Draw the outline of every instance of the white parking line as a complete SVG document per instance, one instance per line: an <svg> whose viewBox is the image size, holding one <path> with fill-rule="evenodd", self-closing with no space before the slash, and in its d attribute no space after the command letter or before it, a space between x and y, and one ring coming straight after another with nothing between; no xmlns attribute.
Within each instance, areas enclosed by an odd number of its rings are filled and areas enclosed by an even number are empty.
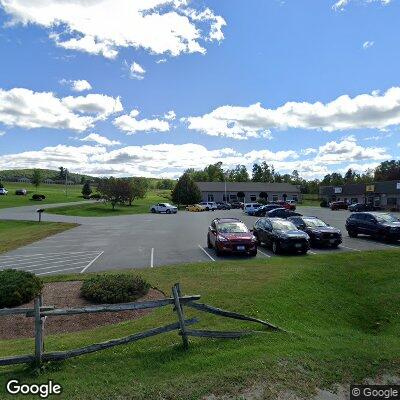
<svg viewBox="0 0 400 400"><path fill-rule="evenodd" d="M61 272L73 270L79 269L82 267L73 267L75 268L70 268L58 270L45 272L36 274L37 275L42 275L54 273L59 272Z"/></svg>
<svg viewBox="0 0 400 400"><path fill-rule="evenodd" d="M271 258L271 255L268 254L258 249L258 252L269 258Z"/></svg>
<svg viewBox="0 0 400 400"><path fill-rule="evenodd" d="M105 251L101 251L95 258L84 267L80 273L84 273L87 269L91 267L91 266L104 252Z"/></svg>
<svg viewBox="0 0 400 400"><path fill-rule="evenodd" d="M38 268L28 269L24 269L24 271L32 272L33 271L45 270L57 268L62 267L64 266L59 266L59 267L52 265L51 266ZM80 260L75 262L65 263L68 265L82 264L82 260ZM76 268L80 268L84 267L84 264L78 267ZM57 272L57 270L53 271L56 272Z"/></svg>
<svg viewBox="0 0 400 400"><path fill-rule="evenodd" d="M154 248L151 249L150 262L150 267L153 268L154 266Z"/></svg>
<svg viewBox="0 0 400 400"><path fill-rule="evenodd" d="M339 246L342 248L343 248L354 251L358 252L362 252L361 251L360 249L357 249L350 247L342 245Z"/></svg>
<svg viewBox="0 0 400 400"><path fill-rule="evenodd" d="M199 248L213 261L217 261L201 246L202 245L198 245Z"/></svg>
<svg viewBox="0 0 400 400"><path fill-rule="evenodd" d="M36 254L10 255L0 256L0 260L4 259L5 258L13 258L11 259L18 258L33 257L40 258L47 257L51 255L64 255L67 253L63 252L60 252L56 253L42 253ZM94 250L92 251L87 251L73 252L73 254L86 253L98 253L98 251Z"/></svg>

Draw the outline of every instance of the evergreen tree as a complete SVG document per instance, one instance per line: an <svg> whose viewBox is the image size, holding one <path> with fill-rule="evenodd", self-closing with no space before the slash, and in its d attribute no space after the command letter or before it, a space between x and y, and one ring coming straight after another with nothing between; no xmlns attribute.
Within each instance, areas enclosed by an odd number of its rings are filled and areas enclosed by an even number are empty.
<svg viewBox="0 0 400 400"><path fill-rule="evenodd" d="M197 203L201 201L201 191L188 173L184 173L179 179L174 188L171 196L173 202L179 205L182 204L188 205Z"/></svg>
<svg viewBox="0 0 400 400"><path fill-rule="evenodd" d="M90 183L89 181L85 181L85 182L82 189L82 193L83 197L89 197L91 195L92 191L91 186L90 188Z"/></svg>
<svg viewBox="0 0 400 400"><path fill-rule="evenodd" d="M42 182L42 172L38 169L34 169L33 171L32 180L32 184L35 186L36 190L40 185Z"/></svg>

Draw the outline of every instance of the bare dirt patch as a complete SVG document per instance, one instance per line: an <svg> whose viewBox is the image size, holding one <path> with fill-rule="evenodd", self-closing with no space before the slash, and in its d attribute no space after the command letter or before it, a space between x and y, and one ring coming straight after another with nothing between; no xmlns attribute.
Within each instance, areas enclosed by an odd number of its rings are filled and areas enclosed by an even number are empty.
<svg viewBox="0 0 400 400"><path fill-rule="evenodd" d="M81 331L98 327L136 319L151 312L151 310L134 310L108 313L86 314L46 318L45 325L46 334L52 334ZM58 282L45 284L43 292L43 301L45 306L51 305L60 308L80 307L85 306L92 305L92 303L80 297L81 281L74 281L70 282ZM1 317L0 332L0 339L5 339L28 338L34 337L33 324L33 319L25 317L24 315ZM140 301L165 298L162 293L154 289L150 289L147 295L138 300ZM33 302L20 306L22 307L33 307Z"/></svg>

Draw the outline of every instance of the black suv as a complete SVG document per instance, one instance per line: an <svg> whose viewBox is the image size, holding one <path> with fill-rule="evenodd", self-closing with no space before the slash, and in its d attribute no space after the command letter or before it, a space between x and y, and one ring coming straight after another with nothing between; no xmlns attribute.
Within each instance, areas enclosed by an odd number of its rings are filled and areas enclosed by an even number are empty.
<svg viewBox="0 0 400 400"><path fill-rule="evenodd" d="M254 215L254 216L258 216L261 217L265 216L267 212L271 211L278 208L282 208L283 207L279 204L276 204L272 203L270 204L264 205L255 210Z"/></svg>
<svg viewBox="0 0 400 400"><path fill-rule="evenodd" d="M267 212L265 215L266 217L273 218L281 218L285 219L290 217L299 216L303 215L294 211L289 210L285 208L276 208L272 210Z"/></svg>
<svg viewBox="0 0 400 400"><path fill-rule="evenodd" d="M363 234L390 241L395 241L400 240L400 220L390 213L368 212L361 212L350 215L346 222L346 228L350 237L357 237L358 234Z"/></svg>
<svg viewBox="0 0 400 400"><path fill-rule="evenodd" d="M260 218L255 223L253 231L254 235L257 239L258 244L264 243L268 246L271 247L274 254L278 254L282 252L299 252L303 254L306 254L310 247L310 243L308 234L302 231L297 229L293 223L284 219L276 218Z"/></svg>
<svg viewBox="0 0 400 400"><path fill-rule="evenodd" d="M341 231L337 228L332 227L316 217L308 217L289 217L288 220L294 223L298 229L305 231L310 237L311 243L314 246L329 246L335 248L339 246L342 242L342 236Z"/></svg>

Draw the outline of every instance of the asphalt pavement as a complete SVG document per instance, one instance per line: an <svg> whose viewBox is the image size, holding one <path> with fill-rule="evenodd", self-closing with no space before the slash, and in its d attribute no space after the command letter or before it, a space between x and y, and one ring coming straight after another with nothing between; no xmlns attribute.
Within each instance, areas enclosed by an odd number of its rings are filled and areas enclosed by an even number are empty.
<svg viewBox="0 0 400 400"><path fill-rule="evenodd" d="M196 262L214 262L220 259L230 259L241 258L234 256L217 257L214 251L207 248L206 241L207 229L212 219L218 217L239 217L250 229L258 218L245 215L241 210L219 210L221 211L194 213L182 211L175 214L144 214L109 217L74 217L43 213L43 221L72 222L80 224L80 226L1 255L0 260L0 269L13 268L28 270L39 275L74 272L90 272L126 268L150 268L169 265ZM318 207L298 207L297 211L303 214L316 216L333 226L340 228L343 234L343 244L337 249L311 249L308 256L322 253L337 252L358 252L368 250L383 250L393 248L400 248L400 244L389 244L367 238L349 238L345 229L345 221L350 213L344 210L334 211ZM0 219L33 220L37 219L36 207L29 206L0 210ZM270 250L260 246L257 257L266 260L274 256ZM45 208L60 206L58 205L45 206Z"/></svg>

